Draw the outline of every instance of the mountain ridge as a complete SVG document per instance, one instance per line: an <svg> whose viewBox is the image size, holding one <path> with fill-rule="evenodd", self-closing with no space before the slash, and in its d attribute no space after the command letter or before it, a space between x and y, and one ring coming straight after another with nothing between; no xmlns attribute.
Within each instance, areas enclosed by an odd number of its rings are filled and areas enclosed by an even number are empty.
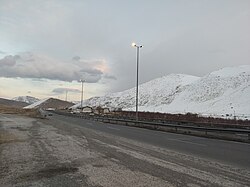
<svg viewBox="0 0 250 187"><path fill-rule="evenodd" d="M54 98L45 98L47 99L43 99L36 102L30 105L24 107L24 109L41 108L49 108L62 109L70 107L74 105L73 103L69 102Z"/></svg>
<svg viewBox="0 0 250 187"><path fill-rule="evenodd" d="M11 99L17 101L25 102L29 104L32 104L40 100L40 99L30 96L17 96L19 97L15 97Z"/></svg>

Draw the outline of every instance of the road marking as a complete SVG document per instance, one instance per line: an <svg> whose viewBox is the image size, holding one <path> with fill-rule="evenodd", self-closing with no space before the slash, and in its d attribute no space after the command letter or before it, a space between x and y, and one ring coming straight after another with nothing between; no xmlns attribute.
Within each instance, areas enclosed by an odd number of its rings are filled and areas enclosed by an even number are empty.
<svg viewBox="0 0 250 187"><path fill-rule="evenodd" d="M112 127L107 126L107 128L115 130L120 130L120 129Z"/></svg>
<svg viewBox="0 0 250 187"><path fill-rule="evenodd" d="M201 146L208 146L204 144L201 144L197 143L184 140L177 139L169 138L168 139L168 140L175 141L177 141L190 144Z"/></svg>

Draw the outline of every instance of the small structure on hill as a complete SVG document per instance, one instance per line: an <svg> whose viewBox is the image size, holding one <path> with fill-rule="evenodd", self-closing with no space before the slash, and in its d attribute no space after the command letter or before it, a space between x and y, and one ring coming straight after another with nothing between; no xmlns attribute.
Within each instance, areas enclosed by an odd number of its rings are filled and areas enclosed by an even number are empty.
<svg viewBox="0 0 250 187"><path fill-rule="evenodd" d="M105 114L110 113L110 109L108 108L103 108L103 114Z"/></svg>
<svg viewBox="0 0 250 187"><path fill-rule="evenodd" d="M85 106L81 108L81 111L84 113L92 113L93 111L92 107L88 106Z"/></svg>
<svg viewBox="0 0 250 187"><path fill-rule="evenodd" d="M99 106L95 108L94 111L95 114L106 114L110 113L110 109L106 107L104 108L103 108Z"/></svg>

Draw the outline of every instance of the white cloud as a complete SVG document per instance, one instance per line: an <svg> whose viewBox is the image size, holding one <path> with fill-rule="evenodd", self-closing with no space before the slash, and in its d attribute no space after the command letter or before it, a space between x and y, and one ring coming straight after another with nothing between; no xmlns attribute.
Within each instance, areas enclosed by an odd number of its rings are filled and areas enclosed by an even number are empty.
<svg viewBox="0 0 250 187"><path fill-rule="evenodd" d="M81 91L77 89L69 88L56 88L52 90L52 93L58 94L62 94L66 92L79 93L81 93Z"/></svg>

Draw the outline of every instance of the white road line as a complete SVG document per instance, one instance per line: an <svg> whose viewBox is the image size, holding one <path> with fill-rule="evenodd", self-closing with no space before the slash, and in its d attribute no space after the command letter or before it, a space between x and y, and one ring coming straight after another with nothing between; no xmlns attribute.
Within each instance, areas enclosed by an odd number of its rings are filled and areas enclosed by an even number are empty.
<svg viewBox="0 0 250 187"><path fill-rule="evenodd" d="M208 145L202 144L197 143L184 140L177 139L169 138L168 139L168 140L173 141L177 141L185 143L190 144L201 146L206 146Z"/></svg>
<svg viewBox="0 0 250 187"><path fill-rule="evenodd" d="M112 127L107 126L107 128L115 130L120 130L120 129Z"/></svg>

